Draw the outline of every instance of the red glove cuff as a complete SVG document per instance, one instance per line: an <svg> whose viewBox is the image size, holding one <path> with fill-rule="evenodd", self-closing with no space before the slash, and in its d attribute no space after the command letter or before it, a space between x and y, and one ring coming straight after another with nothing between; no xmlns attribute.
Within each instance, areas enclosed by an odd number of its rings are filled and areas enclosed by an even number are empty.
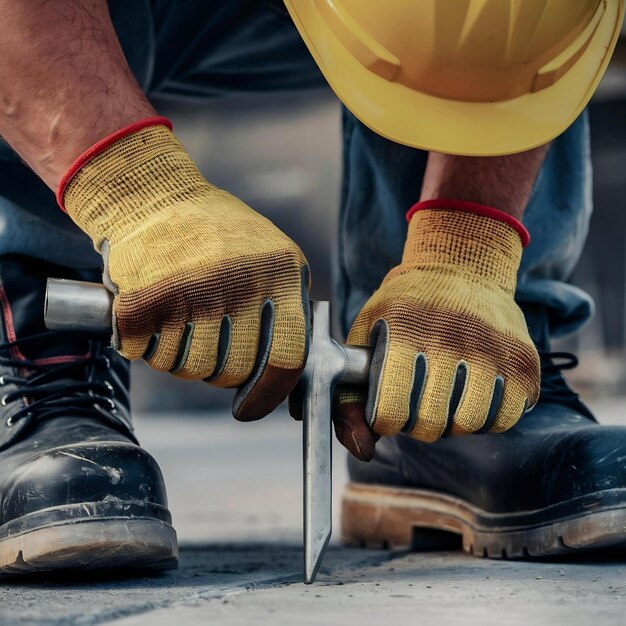
<svg viewBox="0 0 626 626"><path fill-rule="evenodd" d="M122 128L102 139L82 153L72 164L61 180L56 195L57 202L60 208L65 212L63 197L66 189L72 179L81 168L117 141L124 137L150 126L162 125L167 127L171 131L173 127L172 123L168 118L160 116L151 116L140 120Z"/></svg>
<svg viewBox="0 0 626 626"><path fill-rule="evenodd" d="M520 221L508 214L494 208L477 203L450 199L439 198L416 203L408 211L406 215L407 221L410 221L412 217L417 211L424 210L438 210L463 211L486 217L506 223L518 233L523 247L526 247L530 241L530 234Z"/></svg>

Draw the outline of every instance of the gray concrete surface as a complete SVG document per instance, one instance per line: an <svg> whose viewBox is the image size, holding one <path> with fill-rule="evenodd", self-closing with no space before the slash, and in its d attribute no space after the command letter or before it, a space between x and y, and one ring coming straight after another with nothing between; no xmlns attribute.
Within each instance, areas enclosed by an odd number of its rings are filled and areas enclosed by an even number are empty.
<svg viewBox="0 0 626 626"><path fill-rule="evenodd" d="M140 416L137 420L141 441L159 460L166 476L172 510L181 542L181 566L177 571L149 578L31 580L0 584L0 626L21 624L66 625L112 624L116 626L223 624L231 625L352 624L506 624L624 624L626 607L626 555L532 563L485 561L454 552L419 554L341 548L336 535L316 585L301 584L301 525L300 426L281 411L260 423L240 424L225 416ZM625 423L626 402L604 402L596 407L606 423ZM338 499L346 475L341 451L335 450L335 495Z"/></svg>

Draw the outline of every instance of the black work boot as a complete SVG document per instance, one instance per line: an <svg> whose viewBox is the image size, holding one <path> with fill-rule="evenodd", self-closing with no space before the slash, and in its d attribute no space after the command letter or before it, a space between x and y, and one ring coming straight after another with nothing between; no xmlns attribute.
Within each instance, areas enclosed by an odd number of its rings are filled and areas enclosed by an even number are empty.
<svg viewBox="0 0 626 626"><path fill-rule="evenodd" d="M461 546L473 555L497 558L527 558L626 545L626 427L601 426L566 383L560 371L576 365L573 355L550 354L546 313L538 306L526 306L524 312L542 360L541 401L514 428L504 433L443 439L433 444L420 443L403 435L379 440L373 462L365 463L349 458L350 481L344 496L342 518L343 538L347 544L435 549Z"/></svg>
<svg viewBox="0 0 626 626"><path fill-rule="evenodd" d="M79 272L20 256L0 256L0 296L3 312L0 333L0 576L64 569L163 569L177 566L177 542L167 504L162 474L154 459L137 444L130 421L128 391L128 364L104 343L45 331L43 317L46 277L51 276L94 281L94 273Z"/></svg>

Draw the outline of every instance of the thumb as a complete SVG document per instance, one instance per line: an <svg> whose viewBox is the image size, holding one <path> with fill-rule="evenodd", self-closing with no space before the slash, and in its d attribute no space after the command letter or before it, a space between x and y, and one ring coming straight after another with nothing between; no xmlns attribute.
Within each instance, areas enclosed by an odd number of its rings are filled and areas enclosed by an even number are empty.
<svg viewBox="0 0 626 626"><path fill-rule="evenodd" d="M367 399L366 389L360 387L346 386L340 386L336 392L333 405L333 422L337 439L352 455L361 460L368 461L372 459L374 455L375 445L378 438L370 429L365 418L365 407Z"/></svg>

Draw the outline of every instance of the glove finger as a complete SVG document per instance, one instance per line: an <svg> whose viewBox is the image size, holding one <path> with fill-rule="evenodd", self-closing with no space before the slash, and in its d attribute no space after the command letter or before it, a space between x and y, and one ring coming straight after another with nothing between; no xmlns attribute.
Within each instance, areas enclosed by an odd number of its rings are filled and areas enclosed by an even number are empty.
<svg viewBox="0 0 626 626"><path fill-rule="evenodd" d="M117 296L113 302L112 320L113 332L111 344L126 360L136 360L142 358L148 349L155 331L150 319L143 319L139 310L135 311L124 298Z"/></svg>
<svg viewBox="0 0 626 626"><path fill-rule="evenodd" d="M214 318L205 318L188 324L181 340L175 364L171 370L172 375L185 380L193 380L206 379L219 372L225 361L224 341L226 341L226 353L230 340L231 319L225 315L221 320Z"/></svg>
<svg viewBox="0 0 626 626"><path fill-rule="evenodd" d="M361 460L368 461L373 458L376 442L378 438L370 429L366 421L365 410L367 395L363 387L343 386L336 391L333 407L333 422L336 436L338 440L352 455Z"/></svg>
<svg viewBox="0 0 626 626"><path fill-rule="evenodd" d="M217 353L217 362L214 372L205 380L211 385L224 388L231 388L239 386L249 378L254 368L260 334L261 322L258 315L251 315L248 311L243 314L231 314L223 317L220 327Z"/></svg>
<svg viewBox="0 0 626 626"><path fill-rule="evenodd" d="M497 412L496 417L490 432L503 432L513 427L525 413L529 407L529 403L527 393L522 386L510 379L505 379L504 384L502 398L500 406Z"/></svg>
<svg viewBox="0 0 626 626"><path fill-rule="evenodd" d="M414 425L427 374L428 365L425 356L420 353L416 355L414 351L400 344L391 346L389 340L389 328L386 320L379 320L373 326L370 341L373 347L372 360L370 367L367 402L365 407L366 421L376 435L389 436L412 430Z"/></svg>
<svg viewBox="0 0 626 626"><path fill-rule="evenodd" d="M427 358L427 367L424 386L417 407L417 418L414 426L408 433L411 437L424 442L433 442L452 430L452 416L456 410L464 385L464 380L457 379L457 372L458 362L445 356L438 355Z"/></svg>
<svg viewBox="0 0 626 626"><path fill-rule="evenodd" d="M471 365L461 361L457 367L450 406L447 431L452 435L464 435L479 431L486 423L492 403L495 389L496 371Z"/></svg>
<svg viewBox="0 0 626 626"><path fill-rule="evenodd" d="M189 331L190 326L187 324L165 325L148 347L147 351L143 356L144 360L154 369L158 371L169 371L174 368L183 338Z"/></svg>
<svg viewBox="0 0 626 626"><path fill-rule="evenodd" d="M378 436L372 432L366 420L365 409L367 401L367 391L365 387L357 387L344 385L337 388L333 402L332 418L337 439L350 453L360 460L369 461L373 457L375 446ZM349 333L348 343L352 345L369 346L369 329L367 317L359 313Z"/></svg>
<svg viewBox="0 0 626 626"><path fill-rule="evenodd" d="M233 414L237 420L246 421L260 419L272 411L287 397L298 381L303 370L308 353L310 332L310 318L308 294L309 282L308 267L304 266L300 276L300 294L290 294L275 302L268 299L262 309L260 327L260 338L255 361L251 376L238 390L233 403Z"/></svg>

